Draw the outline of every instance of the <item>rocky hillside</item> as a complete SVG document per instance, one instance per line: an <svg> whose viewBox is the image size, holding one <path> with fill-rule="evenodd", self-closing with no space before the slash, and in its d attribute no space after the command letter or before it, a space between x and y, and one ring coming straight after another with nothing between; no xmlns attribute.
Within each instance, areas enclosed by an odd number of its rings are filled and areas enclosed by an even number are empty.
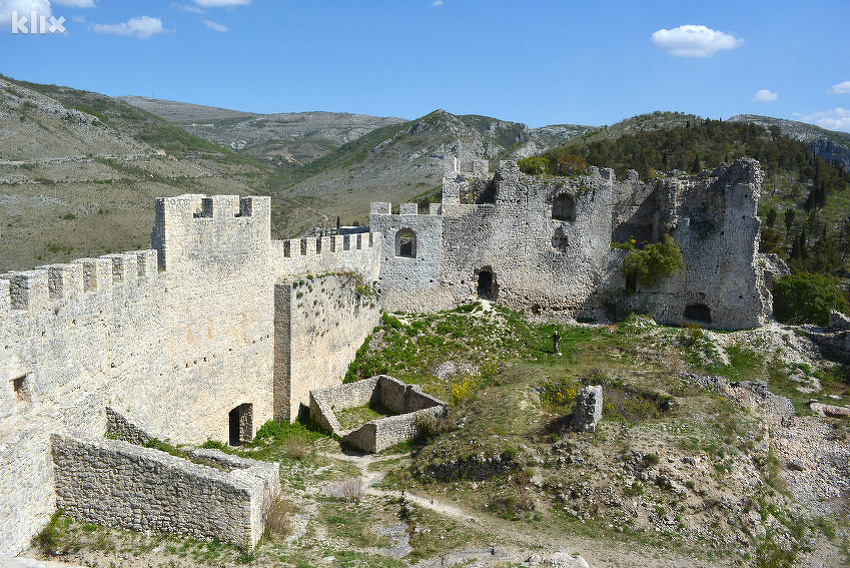
<svg viewBox="0 0 850 568"><path fill-rule="evenodd" d="M111 252L147 248L154 215L154 198L188 192L255 194L253 178L259 171L250 164L236 162L209 142L194 137L154 116L132 116L132 108L104 104L102 95L51 87L60 97L74 100L73 106L25 86L0 78L0 271L31 268L38 265ZM180 156L190 148L205 149L207 154L190 159ZM145 142L145 138L162 143L155 146Z"/></svg>
<svg viewBox="0 0 850 568"><path fill-rule="evenodd" d="M270 162L279 165L285 162L300 164L311 161L380 127L406 122L402 119L391 117L376 117L359 114L320 112L257 114L137 96L125 96L118 99L162 117L193 134L251 157L266 159Z"/></svg>
<svg viewBox="0 0 850 568"><path fill-rule="evenodd" d="M835 406L850 402L846 367L823 359L799 329L776 325L732 333L660 326L642 316L614 324L582 324L538 318L532 321L484 301L440 314L385 316L350 368L353 379L384 371L450 403L447 419L420 422L423 434L415 443L403 444L374 455L360 455L328 436L299 424L266 423L239 455L281 462L282 499L269 517L269 531L255 550L241 551L230 545L150 532L139 533L78 522L59 515L37 538L29 555L88 566L200 568L243 564L259 568L336 567L426 568L443 566L604 568L843 567L848 560L847 467L850 451L846 419L818 416L807 402L812 398ZM594 428L577 432L572 415L581 404L581 388L599 384L603 391ZM381 408L362 406L340 415L352 428L381 415ZM560 354L552 351L552 332L561 334Z"/></svg>
<svg viewBox="0 0 850 568"><path fill-rule="evenodd" d="M728 121L737 122L752 122L769 129L774 126L779 128L782 134L808 143L813 152L828 162L838 162L845 171L850 173L850 133L831 131L811 124L789 120L756 115L743 114L731 117Z"/></svg>

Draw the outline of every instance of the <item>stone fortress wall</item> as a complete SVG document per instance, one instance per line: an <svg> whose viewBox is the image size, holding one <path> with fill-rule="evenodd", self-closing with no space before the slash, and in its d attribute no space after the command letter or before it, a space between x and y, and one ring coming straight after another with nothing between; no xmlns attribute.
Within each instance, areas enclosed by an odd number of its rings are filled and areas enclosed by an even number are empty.
<svg viewBox="0 0 850 568"><path fill-rule="evenodd" d="M50 433L66 433L85 437L104 436L107 405L128 411L162 435L184 443L201 443L209 439L242 441L252 438L258 427L275 416L274 409L291 405L275 399L274 350L275 320L291 316L275 311L275 282L293 279L304 273L359 272L366 283L376 279L380 239L369 234L274 242L270 237L270 200L266 197L185 195L157 200L151 250L108 255L0 275L0 433L0 554L20 552L56 509L56 499ZM364 333L336 334L335 345L354 353L365 337ZM296 367L317 357L309 341L292 355ZM324 371L338 374L330 380L341 380L340 363ZM367 331L378 322L376 309ZM330 324L336 332L340 319Z"/></svg>
<svg viewBox="0 0 850 568"><path fill-rule="evenodd" d="M448 309L483 296L515 309L560 310L579 316L597 316L627 309L641 309L670 324L694 319L713 327L733 329L759 325L770 316L772 300L765 284L772 264L757 254L759 220L755 215L762 174L755 160L741 160L699 178L641 180L633 173L618 181L610 169L591 168L587 175L547 180L523 174L509 161L490 176L485 162L474 163L470 172L454 167L444 175L443 200L421 216L415 204L402 204L396 216L387 202L372 204L371 233L277 241L270 239L270 199L265 197L187 195L158 199L150 250L115 254L0 275L0 475L0 554L20 552L56 508L56 478L50 434L85 439L102 436L107 426L106 407L131 414L150 429L179 442L200 443L210 439L241 443L268 419L293 420L309 403L309 390L339 384L351 358L379 320L380 310L430 311ZM680 246L686 266L684 272L629 295L621 268L624 251L611 249L611 243L630 238L653 241L668 231Z"/></svg>
<svg viewBox="0 0 850 568"><path fill-rule="evenodd" d="M417 215L416 204L402 204L398 215L391 214L390 203L373 203L371 225L383 234L380 277L384 306L387 310L428 311L447 309L483 296L512 308L537 311L562 310L579 317L609 317L628 310L648 311L664 324L697 321L712 328L739 329L764 324L772 313L772 299L766 283L775 264L758 253L759 218L755 215L763 174L756 160L742 159L695 178L639 180L636 171L617 181L612 169L591 167L587 175L548 179L522 174L513 162L504 162L493 175L486 172L486 163L473 165L472 172L461 172L457 166L444 177L442 204L431 204L430 215ZM680 246L685 266L683 273L660 279L651 289L628 286L621 268L626 251L611 248L612 243L635 239L638 243L658 241L667 232ZM416 256L404 255L398 248L399 234L415 235Z"/></svg>

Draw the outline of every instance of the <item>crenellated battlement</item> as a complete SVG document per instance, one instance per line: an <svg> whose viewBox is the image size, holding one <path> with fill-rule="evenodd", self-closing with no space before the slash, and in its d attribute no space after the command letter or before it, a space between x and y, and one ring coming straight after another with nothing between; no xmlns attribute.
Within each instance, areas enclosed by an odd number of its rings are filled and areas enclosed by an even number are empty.
<svg viewBox="0 0 850 568"><path fill-rule="evenodd" d="M219 195L207 197L201 194L186 194L174 197L157 198L155 205L155 220L151 240L151 247L159 252L158 268L164 270L172 264L188 261L194 262L201 261L226 263L230 257L236 257L267 250L270 239L270 198L266 196L240 197L236 195Z"/></svg>
<svg viewBox="0 0 850 568"><path fill-rule="evenodd" d="M372 249L376 240L374 232L343 235L291 239L272 242L282 253L284 258L290 258L300 256L311 256L355 250Z"/></svg>
<svg viewBox="0 0 850 568"><path fill-rule="evenodd" d="M392 214L392 204L389 202L372 202L370 214L375 215L413 216L419 215L418 204L414 203L399 203L399 214ZM437 216L442 215L442 203L430 203L427 216Z"/></svg>
<svg viewBox="0 0 850 568"><path fill-rule="evenodd" d="M152 282L157 278L157 253L154 249L104 255L98 258L89 258L77 259L67 263L41 266L31 270L6 273L0 276L0 312L46 309L52 301L73 301L81 298L90 293L99 293L133 283Z"/></svg>
<svg viewBox="0 0 850 568"><path fill-rule="evenodd" d="M381 234L376 232L270 241L270 258L275 274L279 277L310 273L322 273L344 271L355 271L367 276L371 275L377 277L381 238Z"/></svg>

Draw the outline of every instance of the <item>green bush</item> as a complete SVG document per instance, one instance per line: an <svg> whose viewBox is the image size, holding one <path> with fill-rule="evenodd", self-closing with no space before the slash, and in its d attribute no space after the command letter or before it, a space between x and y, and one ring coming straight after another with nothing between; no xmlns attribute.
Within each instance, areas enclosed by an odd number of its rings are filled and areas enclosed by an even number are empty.
<svg viewBox="0 0 850 568"><path fill-rule="evenodd" d="M623 261L623 269L627 279L638 283L646 287L651 287L663 276L667 276L681 272L684 267L684 264L680 250L676 243L669 235L665 235L661 242L646 245L642 250L631 250Z"/></svg>
<svg viewBox="0 0 850 568"><path fill-rule="evenodd" d="M829 310L834 309L847 313L849 304L836 287L833 279L819 274L804 273L785 276L777 280L772 290L774 298L774 314L777 320L783 323L798 324L808 323L823 326L828 324Z"/></svg>
<svg viewBox="0 0 850 568"><path fill-rule="evenodd" d="M524 173L532 175L538 175L548 171L549 165L549 161L547 158L540 156L527 156L529 157L522 158L517 161L517 164L520 170Z"/></svg>

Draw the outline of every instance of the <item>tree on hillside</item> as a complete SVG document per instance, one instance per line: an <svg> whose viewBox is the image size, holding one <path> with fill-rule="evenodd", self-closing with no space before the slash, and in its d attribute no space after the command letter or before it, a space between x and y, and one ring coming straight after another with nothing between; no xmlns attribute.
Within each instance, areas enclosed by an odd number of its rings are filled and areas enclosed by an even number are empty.
<svg viewBox="0 0 850 568"><path fill-rule="evenodd" d="M775 207L771 206L766 216L766 221L768 228L773 229L778 216L778 213Z"/></svg>
<svg viewBox="0 0 850 568"><path fill-rule="evenodd" d="M795 210L789 207L785 211L784 217L784 221L786 229L786 235L789 235L792 227L796 216Z"/></svg>

